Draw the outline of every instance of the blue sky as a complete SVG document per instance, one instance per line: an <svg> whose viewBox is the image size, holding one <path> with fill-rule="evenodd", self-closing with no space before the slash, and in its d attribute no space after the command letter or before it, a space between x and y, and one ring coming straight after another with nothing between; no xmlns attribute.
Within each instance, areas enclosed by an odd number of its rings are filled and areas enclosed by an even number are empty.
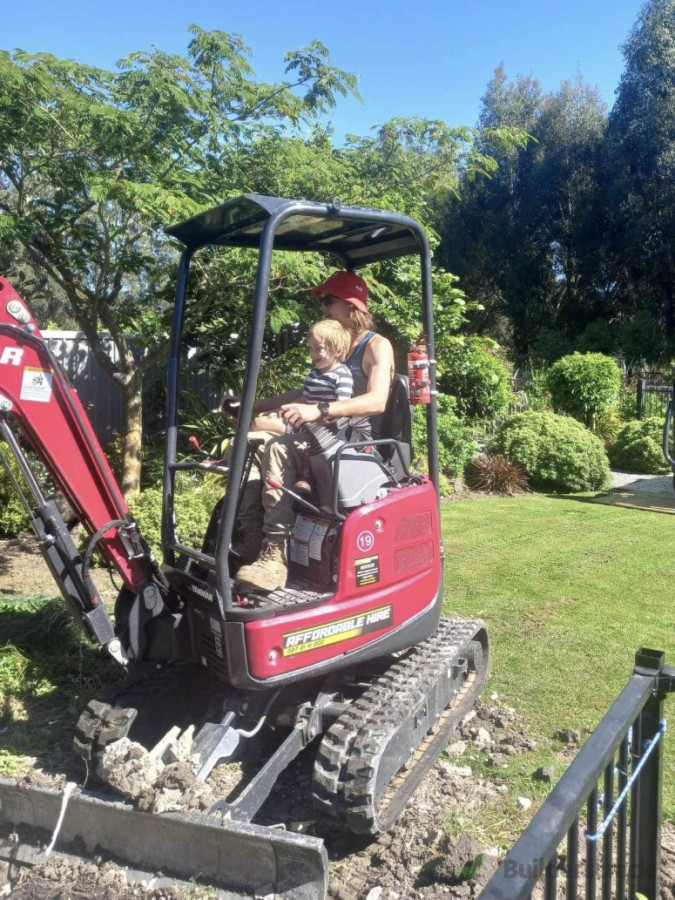
<svg viewBox="0 0 675 900"><path fill-rule="evenodd" d="M367 134L370 128L394 116L439 118L451 125L474 125L479 114L481 97L498 63L503 62L510 79L519 74L536 76L547 91L580 72L588 83L596 84L610 107L624 65L620 49L641 8L641 0L422 0L418 4L396 0L328 0L192 0L188 3L174 0L26 0L18 3L7 0L0 4L3 49L21 48L29 52L43 51L110 68L126 53L155 46L170 52L184 53L189 39L187 27L192 21L205 28L241 33L252 51L252 63L260 79L277 80L283 76L283 53L319 39L329 48L333 64L358 75L363 104L343 100L331 116L339 145L345 133Z"/></svg>

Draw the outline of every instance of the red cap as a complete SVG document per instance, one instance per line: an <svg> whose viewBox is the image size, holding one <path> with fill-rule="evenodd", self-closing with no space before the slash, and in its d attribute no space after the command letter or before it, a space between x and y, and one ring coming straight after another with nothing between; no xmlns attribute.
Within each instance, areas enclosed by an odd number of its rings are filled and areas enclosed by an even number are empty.
<svg viewBox="0 0 675 900"><path fill-rule="evenodd" d="M358 275L345 271L336 271L323 283L312 289L312 293L316 296L331 295L348 302L361 311L368 312L367 302L368 296L368 288L364 280Z"/></svg>

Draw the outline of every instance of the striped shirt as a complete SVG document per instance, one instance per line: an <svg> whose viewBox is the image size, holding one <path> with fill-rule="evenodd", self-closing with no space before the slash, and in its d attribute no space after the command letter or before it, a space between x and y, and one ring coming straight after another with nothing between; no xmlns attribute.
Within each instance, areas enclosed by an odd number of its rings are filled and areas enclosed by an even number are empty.
<svg viewBox="0 0 675 900"><path fill-rule="evenodd" d="M348 399L352 397L353 389L353 378L350 370L346 365L342 364L328 372L322 372L314 367L306 377L303 386L303 401L316 404L321 401L331 401ZM326 426L332 431L337 432L348 424L349 419L343 417L333 420ZM304 427L295 428L287 425L286 432L296 434L302 433Z"/></svg>
<svg viewBox="0 0 675 900"><path fill-rule="evenodd" d="M303 386L303 399L310 403L317 403L321 401L331 401L348 399L352 397L354 384L352 373L346 365L342 364L328 372L313 368L306 377Z"/></svg>

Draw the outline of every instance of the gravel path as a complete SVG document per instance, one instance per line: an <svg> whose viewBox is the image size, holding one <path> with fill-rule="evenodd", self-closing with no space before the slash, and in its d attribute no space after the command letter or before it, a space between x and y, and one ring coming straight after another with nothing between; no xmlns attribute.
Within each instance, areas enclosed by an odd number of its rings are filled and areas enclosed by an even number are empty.
<svg viewBox="0 0 675 900"><path fill-rule="evenodd" d="M646 475L613 470L612 474L611 488L627 490L633 493L644 493L669 499L675 499L675 492L673 488L673 475Z"/></svg>

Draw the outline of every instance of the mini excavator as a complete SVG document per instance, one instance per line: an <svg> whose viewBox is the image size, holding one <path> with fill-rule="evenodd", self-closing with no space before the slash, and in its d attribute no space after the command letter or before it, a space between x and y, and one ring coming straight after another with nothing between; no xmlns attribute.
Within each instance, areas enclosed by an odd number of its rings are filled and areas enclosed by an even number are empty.
<svg viewBox="0 0 675 900"><path fill-rule="evenodd" d="M255 824L255 818L281 774L300 753L313 757L313 801L339 828L372 836L389 830L479 694L488 673L488 638L482 621L442 618L443 552L439 521L438 458L430 249L424 233L415 220L387 211L247 194L165 229L183 248L178 272L168 369L161 564L155 559L129 511L82 405L22 298L0 277L0 434L21 475L13 479L30 517L42 553L67 605L88 637L120 665L120 681L81 712L74 741L75 751L92 763L114 742L127 737L153 747L167 727L194 728L192 751L203 781L217 765L239 757L264 730L276 735L273 748L233 799L220 798L208 816L151 815L80 789L71 797L59 833L60 845L84 844L88 853L104 850L134 865L188 877L196 873L229 889L298 898L322 898L327 890L327 855L321 839ZM261 361L273 250L321 253L351 271L369 263L413 254L421 265L421 317L429 351L428 475L411 466L411 408L406 378L395 377L380 437L366 446L338 441L318 429L313 438L313 470L321 482L315 499L298 496L289 550L289 579L282 590L242 596L233 575L238 502L254 451L247 437ZM256 248L258 255L246 371L223 497L199 548L182 543L174 511L174 489L178 472L226 471L221 463L205 466L203 456L180 460L179 398L183 323L190 261L201 248ZM0 825L51 831L63 805L58 791L26 787L4 778L0 784ZM92 579L89 566L96 550L124 581L111 618ZM45 495L29 461L35 454L74 513L66 523L54 498ZM90 537L85 553L78 551L70 531L79 523ZM163 697L173 722L158 714Z"/></svg>

